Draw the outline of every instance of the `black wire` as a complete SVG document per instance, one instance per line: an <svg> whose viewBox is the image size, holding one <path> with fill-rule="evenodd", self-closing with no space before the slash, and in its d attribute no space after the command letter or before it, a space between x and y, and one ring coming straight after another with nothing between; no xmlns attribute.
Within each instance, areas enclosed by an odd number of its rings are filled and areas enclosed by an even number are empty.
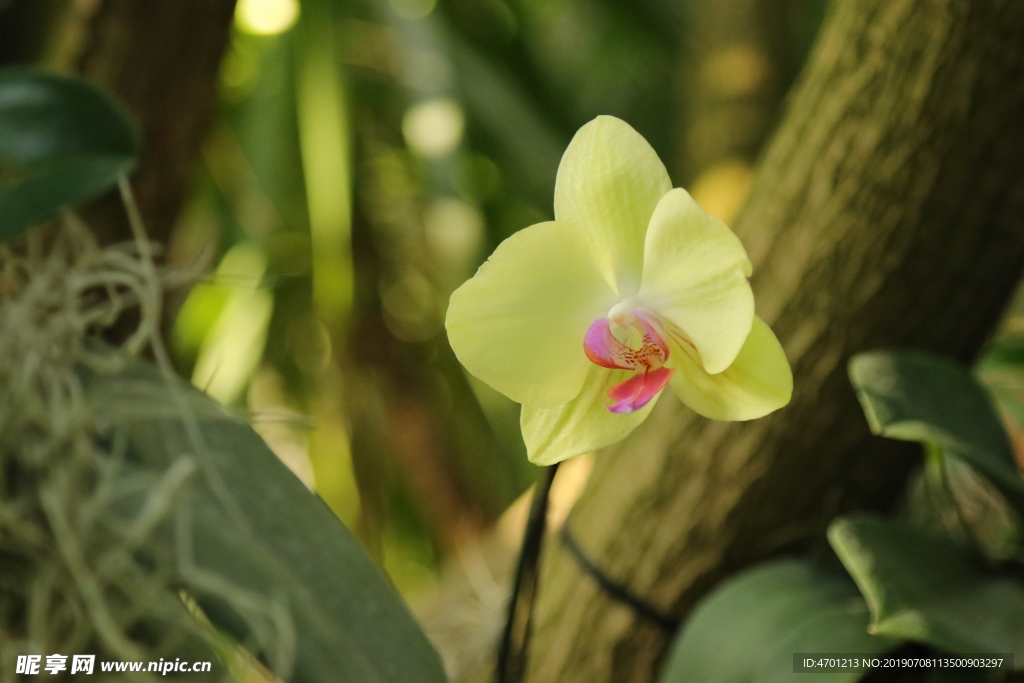
<svg viewBox="0 0 1024 683"><path fill-rule="evenodd" d="M627 586L607 576L586 553L572 534L567 520L561 528L560 537L563 544L583 570L597 581L600 587L612 598L628 606L639 616L653 623L669 634L674 633L678 628L681 622L678 618L665 614L655 607L641 599L634 596Z"/></svg>
<svg viewBox="0 0 1024 683"><path fill-rule="evenodd" d="M516 570L505 627L499 647L496 674L496 683L521 683L525 674L530 633L532 624L532 609L539 582L539 559L545 531L550 490L558 467L557 463L546 468L543 479L538 484L533 497Z"/></svg>

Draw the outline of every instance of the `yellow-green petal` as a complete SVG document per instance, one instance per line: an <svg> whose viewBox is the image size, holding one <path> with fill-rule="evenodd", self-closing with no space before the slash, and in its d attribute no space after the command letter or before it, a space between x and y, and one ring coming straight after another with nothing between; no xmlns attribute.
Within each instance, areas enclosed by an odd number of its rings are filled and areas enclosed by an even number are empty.
<svg viewBox="0 0 1024 683"><path fill-rule="evenodd" d="M792 394L793 379L790 367L780 343L766 323L756 316L750 334L732 365L723 372L711 375L704 371L690 349L673 339L672 358L676 371L669 384L683 402L696 412L711 419L730 421L750 420L761 417L788 404Z"/></svg>
<svg viewBox="0 0 1024 683"><path fill-rule="evenodd" d="M731 365L746 340L754 317L754 299L747 277L751 274L751 264L740 241L726 225L716 218L707 215L685 190L677 188L666 194L656 206L646 238L642 285L639 298L643 305L680 328L697 348L703 367L708 373L717 374Z"/></svg>
<svg viewBox="0 0 1024 683"><path fill-rule="evenodd" d="M671 189L671 182L663 164L646 140L624 121L610 116L599 116L581 128L572 139L559 165L555 186L554 207L556 221L574 222L584 230L600 269L610 284L623 296L633 295L638 288L644 253L644 238L649 221L660 198Z"/></svg>
<svg viewBox="0 0 1024 683"><path fill-rule="evenodd" d="M616 301L613 293L598 271L581 232L575 225L550 221L525 228L504 241L478 271L452 295L446 321L449 339L456 356L471 373L516 402L550 406L563 405L578 394L591 364L583 351L583 337L590 323L605 314Z"/></svg>
<svg viewBox="0 0 1024 683"><path fill-rule="evenodd" d="M521 427L530 462L540 465L549 465L608 446L623 439L647 418L659 397L655 398L643 408L633 413L617 414L609 411L607 392L614 385L630 378L636 372L624 370L612 370L591 365L585 382L578 396L565 405L555 408L540 408L529 405L522 406Z"/></svg>

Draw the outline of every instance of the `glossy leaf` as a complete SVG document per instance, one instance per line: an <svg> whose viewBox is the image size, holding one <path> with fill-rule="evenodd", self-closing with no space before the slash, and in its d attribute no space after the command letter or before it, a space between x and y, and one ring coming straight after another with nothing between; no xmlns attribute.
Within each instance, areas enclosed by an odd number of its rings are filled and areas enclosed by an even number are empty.
<svg viewBox="0 0 1024 683"><path fill-rule="evenodd" d="M869 619L868 608L849 577L802 560L784 560L766 563L743 572L721 586L697 607L677 638L661 678L661 683L690 683L694 681L721 683L770 683L793 680L793 654L801 652L856 653L866 654L883 653L900 645L898 640L870 635L867 630ZM804 673L798 678L809 682L847 683L860 679L862 673Z"/></svg>
<svg viewBox="0 0 1024 683"><path fill-rule="evenodd" d="M877 634L916 641L953 653L1014 653L1016 668L1024 667L1024 581L988 571L972 556L945 537L912 527L905 523L873 516L859 516L836 520L830 527L828 537L834 549L856 582L871 610L873 631Z"/></svg>
<svg viewBox="0 0 1024 683"><path fill-rule="evenodd" d="M1024 513L1024 480L1017 468L1009 441L988 396L967 369L953 362L923 353L880 351L856 355L850 362L850 377L873 432L890 438L936 444L946 455L965 461L992 481L1019 512Z"/></svg>
<svg viewBox="0 0 1024 683"><path fill-rule="evenodd" d="M179 579L214 624L239 639L291 683L347 682L354 683L436 683L445 680L440 660L409 613L402 600L336 516L285 467L248 425L226 413L215 403L179 379L169 384L153 366L132 359L121 373L89 375L87 385L94 410L113 435L127 439L129 466L160 474L185 457L194 459L196 471L162 535L164 553L175 557Z"/></svg>
<svg viewBox="0 0 1024 683"><path fill-rule="evenodd" d="M83 80L34 69L0 69L0 240L10 239L35 223L48 218L60 208L89 198L113 185L121 174L128 172L135 162L139 147L138 134L126 113L103 93Z"/></svg>

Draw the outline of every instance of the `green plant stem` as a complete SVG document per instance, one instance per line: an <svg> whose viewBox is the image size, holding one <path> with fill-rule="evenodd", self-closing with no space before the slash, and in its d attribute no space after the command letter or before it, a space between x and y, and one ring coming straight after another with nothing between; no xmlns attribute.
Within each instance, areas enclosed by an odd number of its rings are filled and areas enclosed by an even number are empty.
<svg viewBox="0 0 1024 683"><path fill-rule="evenodd" d="M499 647L495 681L499 683L521 683L525 675L534 601L539 585L539 560L546 528L549 495L558 467L557 463L546 468L543 477L535 489L516 569L512 591L509 602L507 619Z"/></svg>

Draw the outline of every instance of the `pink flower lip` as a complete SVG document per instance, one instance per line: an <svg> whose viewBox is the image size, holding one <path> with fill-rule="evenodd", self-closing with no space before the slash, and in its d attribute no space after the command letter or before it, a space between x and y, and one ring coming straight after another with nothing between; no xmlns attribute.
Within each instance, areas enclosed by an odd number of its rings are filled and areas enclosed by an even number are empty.
<svg viewBox="0 0 1024 683"><path fill-rule="evenodd" d="M617 384L610 388L608 395L615 402L608 407L611 412L620 414L631 413L644 407L665 387L674 372L674 369L663 367L638 373L626 381Z"/></svg>
<svg viewBox="0 0 1024 683"><path fill-rule="evenodd" d="M612 332L609 320L603 317L591 324L584 337L584 351L590 361L601 367L637 371L633 377L610 388L608 395L613 402L608 410L620 414L633 412L646 406L667 384L675 370L663 367L669 356L669 349L662 326L657 317L640 310L632 310L635 320L633 324L643 335L640 348L634 349L618 340Z"/></svg>

